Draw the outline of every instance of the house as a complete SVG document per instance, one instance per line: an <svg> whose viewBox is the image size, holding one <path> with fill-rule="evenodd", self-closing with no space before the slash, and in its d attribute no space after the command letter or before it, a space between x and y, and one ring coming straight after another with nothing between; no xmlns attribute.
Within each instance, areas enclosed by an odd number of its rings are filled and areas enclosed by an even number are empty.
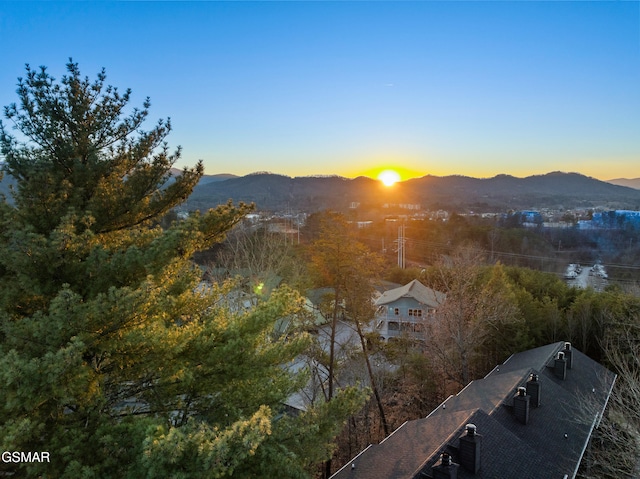
<svg viewBox="0 0 640 479"><path fill-rule="evenodd" d="M558 342L513 355L482 379L471 382L455 396L451 396L425 418L406 422L379 444L369 446L333 475L331 479L516 479L575 479L594 428L598 427L617 376L573 347L570 343Z"/></svg>
<svg viewBox="0 0 640 479"><path fill-rule="evenodd" d="M375 332L379 334L385 341L403 335L419 337L423 331L424 321L429 319L445 300L446 294L431 289L425 286L416 279L407 284L384 292L374 303L377 308L374 323Z"/></svg>

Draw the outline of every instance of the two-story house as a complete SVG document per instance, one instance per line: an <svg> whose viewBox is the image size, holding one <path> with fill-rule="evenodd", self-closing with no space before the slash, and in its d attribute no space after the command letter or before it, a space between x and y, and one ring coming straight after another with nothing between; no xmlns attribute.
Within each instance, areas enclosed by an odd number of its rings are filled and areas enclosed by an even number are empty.
<svg viewBox="0 0 640 479"><path fill-rule="evenodd" d="M424 330L424 322L429 320L445 300L446 294L431 289L425 286L416 279L406 285L386 291L375 301L377 310L374 322L375 332L386 341L390 339L404 335L420 338Z"/></svg>

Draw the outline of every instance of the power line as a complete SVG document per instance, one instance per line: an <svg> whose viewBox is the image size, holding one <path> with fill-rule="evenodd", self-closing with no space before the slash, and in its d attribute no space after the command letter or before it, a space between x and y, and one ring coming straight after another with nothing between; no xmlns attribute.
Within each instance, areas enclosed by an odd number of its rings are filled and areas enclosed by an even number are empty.
<svg viewBox="0 0 640 479"><path fill-rule="evenodd" d="M567 263L566 259L560 258L556 256L548 256L527 254L493 250L493 252L483 248L478 248L484 253L488 255L492 253L494 257L501 258L519 259L544 263ZM402 254L406 258L407 252L406 244L437 250L446 250L452 247L450 243L437 242L406 237L403 231L402 235L403 243ZM640 265L635 265L611 263L606 263L606 267L627 270L640 271ZM415 252L409 249L412 257L420 257L427 260L427 254ZM370 236L364 236L363 239L377 242L380 239ZM431 256L436 256L438 252L434 251ZM566 251L560 254L566 254Z"/></svg>

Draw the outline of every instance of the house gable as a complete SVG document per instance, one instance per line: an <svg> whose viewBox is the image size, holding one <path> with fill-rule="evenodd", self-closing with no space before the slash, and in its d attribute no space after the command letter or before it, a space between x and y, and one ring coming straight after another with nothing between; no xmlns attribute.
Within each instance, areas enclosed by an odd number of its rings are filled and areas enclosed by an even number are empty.
<svg viewBox="0 0 640 479"><path fill-rule="evenodd" d="M416 302L431 308L437 308L443 303L446 297L444 293L439 292L425 286L417 280L414 280L409 283L401 287L386 291L375 301L376 306L380 306L392 304L403 298L411 298Z"/></svg>

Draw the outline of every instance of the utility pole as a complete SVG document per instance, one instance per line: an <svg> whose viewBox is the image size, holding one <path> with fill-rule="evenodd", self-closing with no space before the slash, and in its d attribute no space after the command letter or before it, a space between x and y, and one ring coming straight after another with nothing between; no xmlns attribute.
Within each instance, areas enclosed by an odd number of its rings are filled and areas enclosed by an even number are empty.
<svg viewBox="0 0 640 479"><path fill-rule="evenodd" d="M404 270L405 266L405 226L403 223L398 229L398 267Z"/></svg>

